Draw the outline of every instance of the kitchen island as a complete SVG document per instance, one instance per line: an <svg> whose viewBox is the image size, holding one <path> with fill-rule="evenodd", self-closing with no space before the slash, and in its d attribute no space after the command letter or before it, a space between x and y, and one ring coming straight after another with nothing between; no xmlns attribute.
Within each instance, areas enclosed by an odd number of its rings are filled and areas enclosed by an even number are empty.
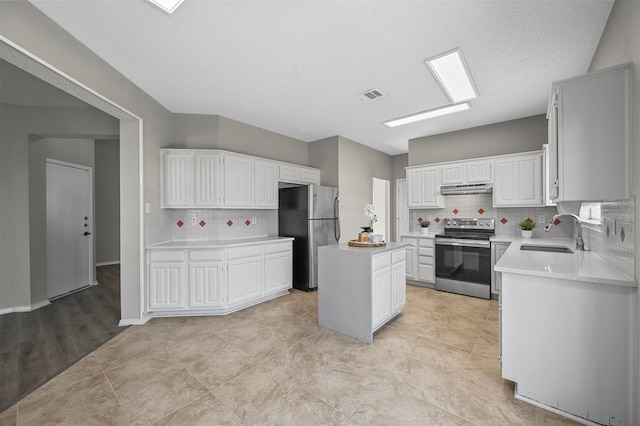
<svg viewBox="0 0 640 426"><path fill-rule="evenodd" d="M633 368L635 303L636 281L620 272L592 252L574 251L575 241L527 240L515 239L495 266L495 271L502 274L502 290L500 294L500 346L503 377L516 383L516 398L581 421L585 420L601 424L629 425L636 424L633 418ZM530 245L565 246L574 253L520 250L524 243Z"/></svg>
<svg viewBox="0 0 640 426"><path fill-rule="evenodd" d="M373 343L373 333L401 312L406 303L406 272L405 255L407 243L387 243L386 247L353 247L343 244L319 247L318 254L318 321L319 325L368 343Z"/></svg>

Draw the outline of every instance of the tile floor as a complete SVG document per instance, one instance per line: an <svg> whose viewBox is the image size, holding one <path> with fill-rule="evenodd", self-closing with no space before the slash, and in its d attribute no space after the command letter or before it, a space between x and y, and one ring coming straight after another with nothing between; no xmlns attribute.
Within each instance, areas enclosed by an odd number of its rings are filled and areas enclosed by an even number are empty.
<svg viewBox="0 0 640 426"><path fill-rule="evenodd" d="M73 425L198 424L381 425L535 425L575 424L568 420L514 399L513 384L501 379L498 363L498 319L497 302L444 293L420 287L407 286L407 307L400 316L377 333L371 346L317 326L317 294L294 291L289 295L224 317L200 317L155 319L143 326L130 327L0 415L0 425L28 425L69 424Z"/></svg>

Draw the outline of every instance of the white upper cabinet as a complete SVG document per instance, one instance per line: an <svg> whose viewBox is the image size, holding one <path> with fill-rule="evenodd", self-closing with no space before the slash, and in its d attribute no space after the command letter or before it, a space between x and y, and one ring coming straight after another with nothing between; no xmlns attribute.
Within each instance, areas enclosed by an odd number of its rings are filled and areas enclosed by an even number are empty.
<svg viewBox="0 0 640 426"><path fill-rule="evenodd" d="M161 207L166 208L186 208L192 206L194 197L193 188L193 153L181 151L161 151Z"/></svg>
<svg viewBox="0 0 640 426"><path fill-rule="evenodd" d="M491 169L492 171L491 161L487 159L487 160L472 161L464 163L465 167L465 179L466 183L488 183L492 182L492 176Z"/></svg>
<svg viewBox="0 0 640 426"><path fill-rule="evenodd" d="M491 168L491 159L485 159L483 160L465 161L442 164L442 185L453 185L479 183L489 183L492 181Z"/></svg>
<svg viewBox="0 0 640 426"><path fill-rule="evenodd" d="M304 184L311 184L320 185L321 177L320 170L302 167L300 169L300 182Z"/></svg>
<svg viewBox="0 0 640 426"><path fill-rule="evenodd" d="M549 120L549 190L551 199L556 202L565 201L588 201L630 199L630 167L631 99L630 65L622 65L554 83L547 116Z"/></svg>
<svg viewBox="0 0 640 426"><path fill-rule="evenodd" d="M495 174L494 178L493 201L495 207L541 206L545 204L542 187L543 154L541 150L529 153L517 154L501 156L494 159L494 168Z"/></svg>
<svg viewBox="0 0 640 426"><path fill-rule="evenodd" d="M226 207L253 207L254 172L254 160L249 157L238 155L225 153L224 158L224 198Z"/></svg>
<svg viewBox="0 0 640 426"><path fill-rule="evenodd" d="M161 149L161 208L237 208L278 209L278 181L302 184L320 184L321 170L313 168L284 163L251 156L218 150L178 149Z"/></svg>
<svg viewBox="0 0 640 426"><path fill-rule="evenodd" d="M194 206L199 207L221 207L224 205L223 200L223 173L222 154L218 153L203 153L194 153L194 184L195 188L194 195Z"/></svg>
<svg viewBox="0 0 640 426"><path fill-rule="evenodd" d="M407 168L406 177L407 175L407 199L409 208L440 208L444 207L444 197L440 194L441 178L440 180L441 170L439 166L426 166L424 167L417 167Z"/></svg>
<svg viewBox="0 0 640 426"><path fill-rule="evenodd" d="M464 181L464 163L454 163L452 164L447 164L442 166L442 184L446 185L451 184L462 184Z"/></svg>
<svg viewBox="0 0 640 426"><path fill-rule="evenodd" d="M277 163L270 161L256 159L254 162L254 207L259 208L267 208L278 209L278 180L279 168Z"/></svg>

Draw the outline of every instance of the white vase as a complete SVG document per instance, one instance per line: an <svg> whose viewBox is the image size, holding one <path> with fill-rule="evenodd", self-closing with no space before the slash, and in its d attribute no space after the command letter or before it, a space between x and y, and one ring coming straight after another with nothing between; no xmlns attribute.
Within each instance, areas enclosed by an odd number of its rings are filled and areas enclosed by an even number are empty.
<svg viewBox="0 0 640 426"><path fill-rule="evenodd" d="M522 238L528 239L532 238L533 234L533 230L521 230L521 234Z"/></svg>
<svg viewBox="0 0 640 426"><path fill-rule="evenodd" d="M428 227L421 227L420 229L422 234L427 234L429 229Z"/></svg>

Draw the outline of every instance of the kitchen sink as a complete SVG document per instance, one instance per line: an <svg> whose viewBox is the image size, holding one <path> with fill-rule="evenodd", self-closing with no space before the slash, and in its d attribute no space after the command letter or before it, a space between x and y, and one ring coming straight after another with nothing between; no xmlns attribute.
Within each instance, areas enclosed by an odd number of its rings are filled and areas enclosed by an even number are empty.
<svg viewBox="0 0 640 426"><path fill-rule="evenodd" d="M574 253L572 250L564 246L559 246L537 245L530 245L524 244L520 246L520 250L531 251L539 251L557 253Z"/></svg>

